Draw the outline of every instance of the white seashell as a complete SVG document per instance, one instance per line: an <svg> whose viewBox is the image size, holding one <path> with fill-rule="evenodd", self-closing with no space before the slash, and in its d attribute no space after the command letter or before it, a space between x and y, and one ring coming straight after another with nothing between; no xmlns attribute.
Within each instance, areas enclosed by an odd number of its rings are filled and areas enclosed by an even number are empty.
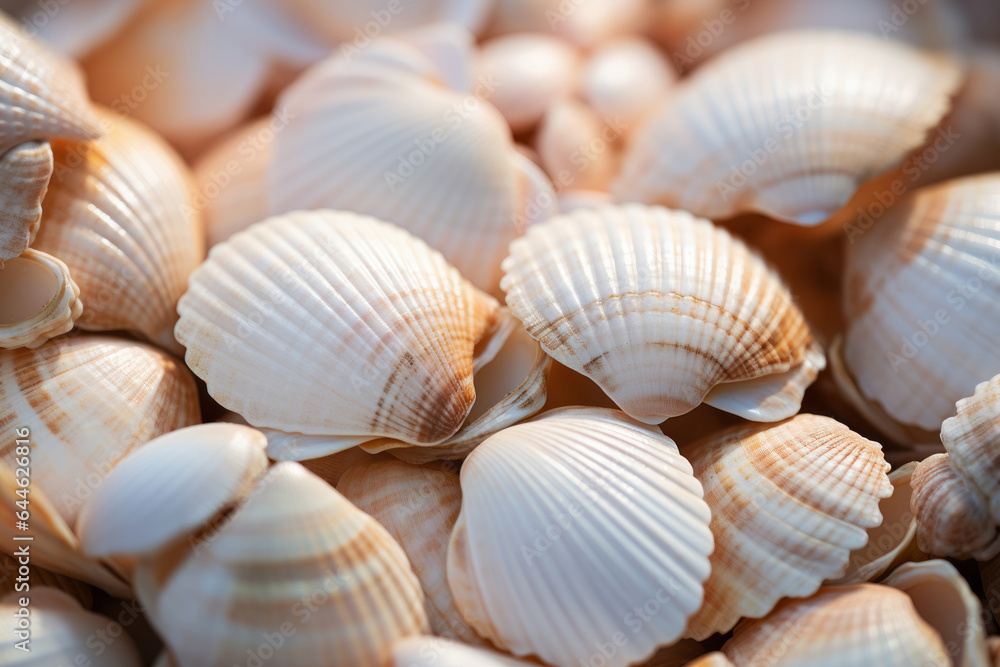
<svg viewBox="0 0 1000 667"><path fill-rule="evenodd" d="M636 125L658 106L663 100L675 83L677 76L675 69L662 53L648 41L633 37L606 43L589 58L582 73L581 86L582 97L597 114L604 118L613 119L628 131L636 129Z"/></svg>
<svg viewBox="0 0 1000 667"><path fill-rule="evenodd" d="M852 551L864 546L868 539L867 531L883 522L878 508L880 499L889 497L892 491L880 446L827 417L801 414L779 425L738 427L683 449L705 491L705 499L712 511L711 529L716 543L702 607L689 622L685 635L700 641L715 633L727 633L741 617L762 618L784 597L805 597L813 594L826 579L844 575Z"/></svg>
<svg viewBox="0 0 1000 667"><path fill-rule="evenodd" d="M583 60L579 50L562 39L538 33L515 33L488 40L481 47L478 58L478 71L481 78L490 82L491 87L486 98L495 105L507 121L514 133L524 133L535 127L553 104L569 97L575 92Z"/></svg>
<svg viewBox="0 0 1000 667"><path fill-rule="evenodd" d="M488 25L488 34L495 35L522 32L537 32L553 34L585 48L593 48L615 37L640 30L647 6L643 0L589 0L585 2L565 2L561 0L495 0L492 16Z"/></svg>
<svg viewBox="0 0 1000 667"><path fill-rule="evenodd" d="M161 138L137 123L102 110L100 117L108 131L102 139L86 144L55 142L56 174L45 197L41 230L33 246L64 261L80 290L86 309L77 325L89 331L130 330L180 356L183 352L173 337L177 301L186 289L188 277L204 258L204 227L194 205L190 172L177 155Z"/></svg>
<svg viewBox="0 0 1000 667"><path fill-rule="evenodd" d="M13 593L0 600L0 615L3 619L3 637L0 641L0 662L7 667L36 667L62 665L92 664L104 667L139 667L143 665L139 652L130 637L119 628L119 635L109 642L97 640L111 636L105 633L117 621L83 609L75 599L56 589L32 586L29 607L19 604L25 593ZM27 641L22 644L17 632L19 628L17 612L26 607L29 615Z"/></svg>
<svg viewBox="0 0 1000 667"><path fill-rule="evenodd" d="M37 232L42 212L41 203L53 171L53 160L51 148L47 142L36 142L32 141L13 148L0 158L0 271L6 261L12 259L23 253L34 239Z"/></svg>
<svg viewBox="0 0 1000 667"><path fill-rule="evenodd" d="M775 421L797 413L804 390L825 365L823 355L778 276L740 242L707 221L679 211L633 205L577 211L530 228L526 236L514 242L503 267L506 274L501 284L512 312L555 360L593 379L632 417L651 424L689 411L702 402L756 421Z"/></svg>
<svg viewBox="0 0 1000 667"><path fill-rule="evenodd" d="M944 60L869 36L831 31L795 31L766 36L727 51L678 85L654 117L636 133L613 191L618 200L665 204L716 219L754 211L795 224L812 225L825 220L845 206L862 183L896 166L923 141L948 110L950 97L961 83L960 69Z"/></svg>
<svg viewBox="0 0 1000 667"><path fill-rule="evenodd" d="M441 637L425 636L411 636L397 641L392 646L391 659L388 667L522 667L533 664L504 655L490 650L456 642Z"/></svg>
<svg viewBox="0 0 1000 667"><path fill-rule="evenodd" d="M562 100L552 104L547 111L536 134L535 145L543 166L555 185L561 189L571 189L606 191L618 169L619 151L617 141L623 129L612 120L609 126L589 106L574 100Z"/></svg>
<svg viewBox="0 0 1000 667"><path fill-rule="evenodd" d="M1000 239L1000 173L962 179L922 189L901 199L875 225L851 238L843 278L845 310L850 323L844 339L843 357L863 396L877 402L894 420L935 432L954 411L955 402L971 394L978 383L1000 372L1000 354L991 333L1000 329L1000 260L996 249Z"/></svg>
<svg viewBox="0 0 1000 667"><path fill-rule="evenodd" d="M500 306L495 300L474 288L434 250L404 230L368 217L345 212L313 211L274 217L213 247L208 260L192 275L189 290L180 301L176 338L187 347L186 363L207 382L210 394L225 407L238 413L254 425L293 433L340 437L340 444L311 453L319 457L380 436L394 437L412 444L437 444L459 430L474 402L473 370L484 357L476 345L485 343L499 322Z"/></svg>
<svg viewBox="0 0 1000 667"><path fill-rule="evenodd" d="M679 640L688 618L700 605L713 540L707 527L710 516L697 482L671 440L616 411L590 408L572 408L546 413L536 420L508 428L486 439L466 460L461 470L462 510L451 537L448 555L448 582L461 615L483 637L516 655L534 654L547 663L568 667L588 658L624 624L632 632L606 664L619 667L648 658L657 647ZM649 615L640 620L634 609L645 606Z"/></svg>
<svg viewBox="0 0 1000 667"><path fill-rule="evenodd" d="M83 310L83 304L79 297L81 291L71 277L65 264L58 259L47 254L33 249L26 249L20 256L7 260L0 272L0 348L10 349L22 347L37 348L50 339L70 331Z"/></svg>
<svg viewBox="0 0 1000 667"><path fill-rule="evenodd" d="M143 556L152 554L179 537L195 532L226 507L245 496L256 479L267 470L266 440L262 433L244 426L217 423L192 426L176 430L151 440L121 462L82 507L76 526L83 552L95 558L120 555Z"/></svg>

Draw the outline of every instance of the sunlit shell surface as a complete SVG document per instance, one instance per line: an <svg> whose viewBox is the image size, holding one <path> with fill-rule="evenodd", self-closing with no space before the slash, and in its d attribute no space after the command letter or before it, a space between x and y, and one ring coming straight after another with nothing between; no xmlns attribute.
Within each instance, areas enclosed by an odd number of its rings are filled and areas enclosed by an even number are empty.
<svg viewBox="0 0 1000 667"><path fill-rule="evenodd" d="M467 645L439 637L424 636L406 637L392 646L391 667L523 667L532 664L491 651Z"/></svg>
<svg viewBox="0 0 1000 667"><path fill-rule="evenodd" d="M80 289L73 280L66 265L58 259L42 252L29 248L15 258L8 260L0 271L0 348L12 349L22 347L37 348L51 338L69 332L83 311L83 303L80 297Z"/></svg>
<svg viewBox="0 0 1000 667"><path fill-rule="evenodd" d="M53 171L53 160L51 148L47 142L36 142L32 141L13 148L0 158L0 269L4 267L4 262L20 255L26 249L37 233L42 212L41 203Z"/></svg>

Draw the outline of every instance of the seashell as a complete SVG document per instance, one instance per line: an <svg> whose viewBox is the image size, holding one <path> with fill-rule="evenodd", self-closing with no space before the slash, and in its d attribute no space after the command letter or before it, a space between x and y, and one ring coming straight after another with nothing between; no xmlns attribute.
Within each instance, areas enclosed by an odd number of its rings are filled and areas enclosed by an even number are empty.
<svg viewBox="0 0 1000 667"><path fill-rule="evenodd" d="M320 457L382 435L415 444L438 444L455 433L467 417L475 399L472 371L493 353L489 339L500 319L500 304L468 283L435 251L404 230L368 217L346 212L313 211L271 218L214 247L205 263L191 277L189 290L179 302L180 320L174 333L187 350L186 362L208 385L208 392L225 407L238 413L254 425L288 432L324 436L340 442L311 454ZM322 351L321 355L300 356L298 363L288 355L294 350Z"/></svg>
<svg viewBox="0 0 1000 667"><path fill-rule="evenodd" d="M950 654L951 664L957 667L990 667L990 660L985 640L986 635L982 620L982 611L979 600L966 581L951 563L943 560L931 560L920 563L906 563L893 572L884 583L909 595L919 615L938 632Z"/></svg>
<svg viewBox="0 0 1000 667"><path fill-rule="evenodd" d="M647 7L643 0L594 0L578 3L568 3L557 0L496 0L487 30L489 35L503 35L509 33L532 32L550 33L588 49L627 33L639 32Z"/></svg>
<svg viewBox="0 0 1000 667"><path fill-rule="evenodd" d="M584 104L573 100L562 100L552 104L546 113L536 135L535 144L543 166L558 188L604 191L608 189L618 167L619 153L616 141L624 129L613 120L609 126L594 111Z"/></svg>
<svg viewBox="0 0 1000 667"><path fill-rule="evenodd" d="M22 347L37 348L50 339L70 331L74 323L81 315L83 308L79 288L71 277L65 264L58 259L47 254L33 249L27 249L20 256L7 260L0 272L0 348L10 349Z"/></svg>
<svg viewBox="0 0 1000 667"><path fill-rule="evenodd" d="M42 212L41 203L53 171L53 161L51 148L47 142L28 142L12 149L0 158L0 271L6 261L21 255L33 240L37 232Z"/></svg>
<svg viewBox="0 0 1000 667"><path fill-rule="evenodd" d="M39 665L99 664L103 667L141 667L143 663L138 650L127 634L122 632L112 641L97 641L99 634L116 624L114 620L81 608L78 602L60 590L46 587L32 587L30 595L30 629L29 636L19 637L17 612L23 608L19 602L20 593L14 593L0 599L0 615L4 620L3 638L0 642L0 662L9 667L25 667ZM102 639L111 635L101 634Z"/></svg>
<svg viewBox="0 0 1000 667"><path fill-rule="evenodd" d="M488 40L481 47L478 56L478 75L492 84L486 98L496 106L516 134L527 132L539 123L549 108L557 102L571 97L576 89L582 65L581 53L577 48L562 39L539 33L514 33Z"/></svg>
<svg viewBox="0 0 1000 667"><path fill-rule="evenodd" d="M321 478L332 486L336 487L345 472L354 465L362 461L369 459L373 456L360 447L353 447L323 457L301 461L302 465L311 472Z"/></svg>
<svg viewBox="0 0 1000 667"><path fill-rule="evenodd" d="M457 25L471 32L478 32L487 18L491 3L487 0L439 0L414 4L388 5L378 0L341 0L334 2L326 0L293 0L288 3L287 9L297 14L299 19L321 34L332 43L341 43L341 52L350 53L364 50L369 44L372 36L388 30L394 33L439 23L448 23Z"/></svg>
<svg viewBox="0 0 1000 667"><path fill-rule="evenodd" d="M946 60L873 37L834 31L795 31L766 36L726 51L679 85L650 121L635 134L612 193L621 201L660 203L716 219L752 211L800 225L816 225L845 206L862 183L891 169L921 144L947 111L961 80L961 70Z"/></svg>
<svg viewBox="0 0 1000 667"><path fill-rule="evenodd" d="M807 600L783 600L766 619L742 621L732 636L721 649L735 665L767 664L775 667L839 667L843 665L880 665L888 667L909 667L913 665L951 665L950 658L941 637L918 613L910 597L891 587L866 583L849 586L821 588L817 594Z"/></svg>
<svg viewBox="0 0 1000 667"><path fill-rule="evenodd" d="M534 654L547 664L572 666L599 650L600 642L615 641L614 628L630 629L627 643L616 642L614 655L607 658L608 667L621 667L648 658L657 647L675 642L700 603L712 545L708 508L701 499L701 489L671 440L617 411L591 408L570 408L546 413L533 421L516 425L491 436L471 453L461 470L462 509L449 543L447 580L461 614L477 633L516 656ZM645 606L643 621L633 610Z"/></svg>
<svg viewBox="0 0 1000 667"><path fill-rule="evenodd" d="M31 24L41 39L59 52L75 59L79 59L112 37L138 10L146 0L75 0L60 6L57 12L44 12L45 20L32 20ZM24 20L35 19L37 13L30 16L25 16ZM32 6L31 10L37 10L38 6Z"/></svg>
<svg viewBox="0 0 1000 667"><path fill-rule="evenodd" d="M848 250L843 282L849 326L844 339L843 358L863 396L876 402L896 421L935 432L953 412L955 402L971 394L977 383L1000 372L1000 355L989 332L1000 329L1000 262L995 249L1000 240L1000 174L988 174L949 182L920 190L903 198L867 231L856 226Z"/></svg>
<svg viewBox="0 0 1000 667"><path fill-rule="evenodd" d="M492 106L482 101L483 89L475 95L462 95L420 77L360 67L337 57L320 63L281 96L276 112L293 118L275 137L267 187L271 215L302 209L340 209L369 215L404 227L436 248L478 288L497 294L501 262L509 242L528 224L545 219L554 211L555 197L547 178L536 166L515 151L507 125ZM385 127L399 128L390 134L383 131Z"/></svg>
<svg viewBox="0 0 1000 667"><path fill-rule="evenodd" d="M259 432L247 427L233 424L213 423L182 428L155 438L122 460L82 507L76 526L83 552L95 558L119 555L146 556L154 554L179 537L192 534L205 525L218 513L248 494L252 485L267 470L266 438ZM199 465L192 469L191 460L199 460Z"/></svg>
<svg viewBox="0 0 1000 667"><path fill-rule="evenodd" d="M195 667L244 661L247 648L261 643L263 632L281 632L281 664L290 667L339 663L368 667L384 665L393 641L428 629L419 584L402 550L382 527L322 481L294 462L281 462L272 467L251 491L252 500L232 515L216 533L174 563L167 553L153 562L140 561L137 572L137 593L179 664Z"/></svg>
<svg viewBox="0 0 1000 667"><path fill-rule="evenodd" d="M152 346L99 336L80 336L54 340L37 350L0 351L0 419L31 431L31 485L34 504L40 492L47 495L66 524L74 526L81 504L102 483L105 476L128 453L157 436L200 421L198 394L194 379L181 363ZM15 459L13 448L8 448L1 460L12 469Z"/></svg>
<svg viewBox="0 0 1000 667"><path fill-rule="evenodd" d="M93 604L93 596L91 588L86 584L75 579L35 566L30 568L30 584L56 589L61 591L74 599L84 608L91 608ZM14 557L0 551L0 598L15 593L19 583L18 580L20 562Z"/></svg>
<svg viewBox="0 0 1000 667"><path fill-rule="evenodd" d="M431 631L438 636L454 639L469 644L483 644L481 640L463 620L456 608L446 577L447 554L449 538L461 508L461 491L457 463L433 463L421 466L412 465L384 455L363 459L345 472L336 489L360 509L380 522L405 551L424 592L426 609Z"/></svg>
<svg viewBox="0 0 1000 667"><path fill-rule="evenodd" d="M580 190L567 190L559 193L557 201L559 213L566 214L574 212L580 209L597 208L614 203L609 193L602 191Z"/></svg>
<svg viewBox="0 0 1000 667"><path fill-rule="evenodd" d="M1000 556L996 556L988 561L983 561L979 563L979 569L985 595L985 599L988 610L992 612L993 617L997 624L1000 625Z"/></svg>
<svg viewBox="0 0 1000 667"><path fill-rule="evenodd" d="M704 655L687 664L687 667L734 667L733 663L722 652L716 651Z"/></svg>
<svg viewBox="0 0 1000 667"><path fill-rule="evenodd" d="M25 33L13 20L4 15L0 17L0 55L4 63L0 93L0 155L17 146L33 140L58 138L80 140L90 140L101 136L97 121L91 110L82 78L76 66L51 52L41 44L26 38Z"/></svg>
<svg viewBox="0 0 1000 667"><path fill-rule="evenodd" d="M661 103L677 80L677 73L671 64L655 46L646 40L634 37L630 37L606 43L588 59L581 76L581 96L600 117L613 119L627 130L631 130Z"/></svg>
<svg viewBox="0 0 1000 667"><path fill-rule="evenodd" d="M64 261L80 288L86 310L77 325L89 331L130 330L178 355L183 353L173 336L177 301L186 289L188 277L204 258L204 231L201 219L193 207L192 186L189 170L165 142L142 125L103 111L99 116L109 130L105 136L90 144L55 143L54 148L57 171L44 201L43 225L33 246Z"/></svg>
<svg viewBox="0 0 1000 667"><path fill-rule="evenodd" d="M487 649L460 643L440 637L428 636L410 636L395 642L392 647L389 667L522 667L533 664Z"/></svg>
<svg viewBox="0 0 1000 667"><path fill-rule="evenodd" d="M921 551L916 544L917 525L915 516L910 509L911 490L910 482L917 462L911 462L891 471L888 476L893 488L893 494L879 502L879 511L882 516L881 524L868 530L868 540L865 546L852 552L846 573L838 579L826 583L833 585L845 585L873 581L906 562L926 559L928 555Z"/></svg>
<svg viewBox="0 0 1000 667"><path fill-rule="evenodd" d="M577 211L530 228L525 238L515 241L503 266L507 304L533 337L559 362L593 379L631 417L652 424L689 411L704 400L715 407L757 421L776 421L797 413L804 390L826 364L822 353L778 276L740 242L707 221L684 212L629 204ZM698 249L681 254L679 248Z"/></svg>
<svg viewBox="0 0 1000 667"><path fill-rule="evenodd" d="M711 527L715 542L702 608L690 619L685 635L700 641L717 632L727 633L741 617L760 618L769 613L782 597L808 597L817 591L824 580L844 575L853 552L867 544L868 530L880 525L879 501L893 493L880 445L862 437L828 417L802 414L777 425L736 427L683 450L705 491L705 499L712 511Z"/></svg>

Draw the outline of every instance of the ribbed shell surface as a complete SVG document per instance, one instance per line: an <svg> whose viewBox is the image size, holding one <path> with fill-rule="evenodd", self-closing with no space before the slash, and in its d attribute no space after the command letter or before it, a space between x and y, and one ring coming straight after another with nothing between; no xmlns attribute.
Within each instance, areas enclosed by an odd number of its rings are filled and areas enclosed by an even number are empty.
<svg viewBox="0 0 1000 667"><path fill-rule="evenodd" d="M9 151L0 158L0 270L6 261L22 254L37 234L42 212L41 204L53 170L53 158L50 146L47 142L28 142Z"/></svg>
<svg viewBox="0 0 1000 667"><path fill-rule="evenodd" d="M986 500L991 515L996 523L1000 525L1000 374L987 381L978 384L972 396L957 402L957 414L944 422L941 431L941 439L951 458L952 463Z"/></svg>

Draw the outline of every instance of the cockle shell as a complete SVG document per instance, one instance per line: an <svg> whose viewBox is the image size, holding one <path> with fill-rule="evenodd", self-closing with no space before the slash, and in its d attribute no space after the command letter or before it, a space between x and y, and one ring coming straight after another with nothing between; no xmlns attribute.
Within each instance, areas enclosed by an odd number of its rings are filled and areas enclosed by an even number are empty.
<svg viewBox="0 0 1000 667"><path fill-rule="evenodd" d="M1000 189L1000 174L994 173L953 181L919 190L903 198L874 224L855 221L857 232L848 248L843 282L846 314L850 323L844 339L843 357L863 395L879 403L894 420L936 432L946 418L953 414L955 402L972 393L978 383L1000 371L1000 354L992 333L1000 329Z"/></svg>
<svg viewBox="0 0 1000 667"><path fill-rule="evenodd" d="M188 276L204 258L204 227L200 216L193 206L191 174L173 150L150 130L133 121L104 111L99 115L108 134L91 144L54 142L56 171L44 201L41 230L33 246L64 261L79 288L86 308L77 326L90 331L130 330L176 354L183 353L173 337L177 301L186 289Z"/></svg>
<svg viewBox="0 0 1000 667"><path fill-rule="evenodd" d="M97 138L100 134L97 121L90 108L82 78L76 66L51 52L41 44L28 38L23 30L4 14L0 16L0 58L3 62L0 77L0 154L28 141L43 139L61 138L85 141Z"/></svg>
<svg viewBox="0 0 1000 667"><path fill-rule="evenodd" d="M126 454L157 436L200 421L198 394L194 379L182 363L151 346L107 337L83 335L55 340L36 350L19 349L0 352L0 420L30 430L32 494L46 493L64 520L73 527L82 502L102 483L105 476ZM14 447L4 449L3 465L14 468Z"/></svg>
<svg viewBox="0 0 1000 667"><path fill-rule="evenodd" d="M13 148L0 158L0 271L5 261L15 258L25 251L37 233L42 211L41 204L53 170L53 159L50 145L46 142L32 141Z"/></svg>
<svg viewBox="0 0 1000 667"><path fill-rule="evenodd" d="M70 331L83 310L83 303L80 297L80 289L73 280L66 265L58 259L47 254L33 249L27 249L18 257L7 260L0 272L0 348L12 349L22 347L37 348L50 339Z"/></svg>
<svg viewBox="0 0 1000 667"><path fill-rule="evenodd" d="M703 401L754 421L775 421L797 413L803 392L825 365L823 354L778 276L744 245L723 230L685 212L636 204L577 211L530 228L525 237L514 242L503 266L507 305L544 349L559 362L595 380L630 417L652 424L689 411Z"/></svg>
<svg viewBox="0 0 1000 667"><path fill-rule="evenodd" d="M877 665L889 667L911 667L915 665L946 667L952 664L947 649L938 633L918 613L909 595L888 586L867 583L840 587L824 587L814 596L805 600L785 600L766 618L759 620L747 619L737 626L733 636L721 649L735 665L767 664L773 667L841 667L845 665Z"/></svg>
<svg viewBox="0 0 1000 667"><path fill-rule="evenodd" d="M631 37L609 42L593 53L585 64L581 77L581 96L592 109L602 118L613 119L623 125L627 132L636 129L636 125L658 106L675 83L677 73L665 56L650 42L636 37Z"/></svg>
<svg viewBox="0 0 1000 667"><path fill-rule="evenodd" d="M552 104L547 111L536 134L535 145L543 166L555 184L562 189L607 190L618 168L619 148L617 141L624 129L612 119L608 125L595 111L583 103L575 100L562 100Z"/></svg>
<svg viewBox="0 0 1000 667"><path fill-rule="evenodd" d="M715 219L753 211L795 224L812 225L827 219L848 203L859 185L897 165L918 146L948 110L950 97L960 85L961 71L948 61L873 37L834 31L793 31L762 37L724 52L679 85L648 124L636 133L613 191L618 200L665 204Z"/></svg>
<svg viewBox="0 0 1000 667"><path fill-rule="evenodd" d="M409 464L381 454L361 461L344 473L336 489L360 509L378 520L404 549L425 594L425 604L431 630L434 634L471 644L483 644L481 640L459 615L447 582L446 572L448 541L461 509L461 491L457 463L435 463L419 466Z"/></svg>
<svg viewBox="0 0 1000 667"><path fill-rule="evenodd" d="M392 647L389 667L523 667L533 664L504 655L490 650L456 642L441 637L425 636L412 636L396 641Z"/></svg>
<svg viewBox="0 0 1000 667"><path fill-rule="evenodd" d="M189 290L180 301L176 338L187 347L186 361L219 403L245 417L253 425L292 433L341 437L340 450L382 435L415 444L437 444L459 430L474 401L473 370L482 361L484 345L497 324L501 307L494 299L474 288L432 248L402 229L369 217L346 212L312 211L273 217L213 247L207 260L191 277ZM318 457L338 450L335 446L313 453Z"/></svg>
<svg viewBox="0 0 1000 667"><path fill-rule="evenodd" d="M543 117L551 105L572 95L577 87L582 63L582 55L576 47L559 38L537 33L515 33L488 40L480 48L477 68L480 76L492 84L486 96L504 116L514 133L523 133L531 130Z"/></svg>
<svg viewBox="0 0 1000 667"><path fill-rule="evenodd" d="M121 633L112 641L102 641L111 635L98 634L116 623L113 619L82 609L78 602L60 590L32 585L29 607L22 607L18 601L25 593L13 593L0 600L0 615L3 619L3 637L0 641L0 662L7 667L36 667L60 665L92 664L104 667L139 667L143 664L136 646L127 634ZM20 627L17 612L27 608L26 626ZM28 630L24 637L18 636L17 629ZM17 644L23 639L29 639L20 648Z"/></svg>
<svg viewBox="0 0 1000 667"><path fill-rule="evenodd" d="M509 128L494 107L483 99L491 83L483 82L468 94L450 90L415 74L334 57L317 65L282 94L275 113L291 116L288 126L275 136L266 194L272 215L300 209L342 209L373 216L404 227L433 246L478 288L497 294L501 262L509 242L527 225L552 215L556 200L550 184L540 169L515 151Z"/></svg>
<svg viewBox="0 0 1000 667"><path fill-rule="evenodd" d="M282 666L303 667L320 664L348 664L359 667L381 667L387 661L392 641L428 630L419 583L402 550L376 521L351 505L344 497L295 462L281 462L272 467L250 492L250 500L224 521L221 527L179 557L166 551L155 562L140 561L136 574L138 596L179 663L191 667L230 664L246 659L247 648L268 647L272 654L280 652Z"/></svg>
<svg viewBox="0 0 1000 667"><path fill-rule="evenodd" d="M462 616L480 635L516 655L535 654L546 663L568 667L598 651L600 642L613 641L617 649L606 665L620 667L648 658L657 647L675 642L700 603L712 545L708 509L701 497L701 489L671 440L617 411L592 408L570 408L545 413L540 418L499 431L474 449L461 468L462 508L448 550L448 582Z"/></svg>
<svg viewBox="0 0 1000 667"><path fill-rule="evenodd" d="M879 501L893 493L881 447L827 417L802 414L780 424L765 426L740 426L683 449L704 489L706 501L712 511L711 527L715 542L703 605L689 622L685 635L698 640L730 630L741 617L758 618L765 616L781 598L811 596L826 579L844 575L852 551L867 544L867 529L880 525Z"/></svg>

